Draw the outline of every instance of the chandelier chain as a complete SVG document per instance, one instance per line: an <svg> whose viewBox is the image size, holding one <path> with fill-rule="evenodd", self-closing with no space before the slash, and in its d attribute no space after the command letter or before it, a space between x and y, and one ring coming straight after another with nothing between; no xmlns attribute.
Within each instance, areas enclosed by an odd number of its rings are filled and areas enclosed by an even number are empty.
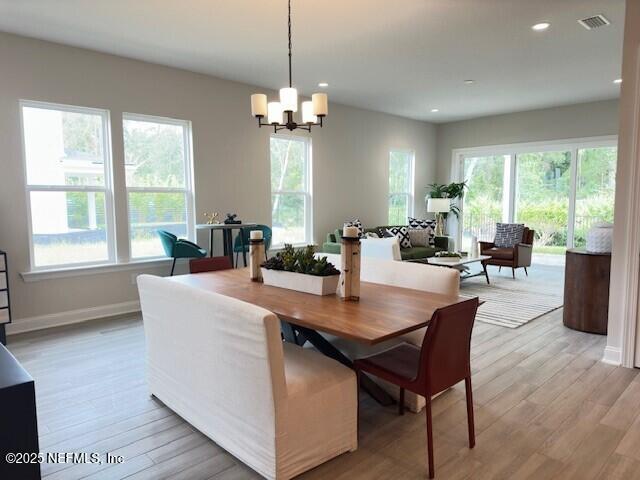
<svg viewBox="0 0 640 480"><path fill-rule="evenodd" d="M291 0L288 0L288 46L289 54L288 52L289 60L289 87L292 87L292 35L291 31L292 27L291 20Z"/></svg>

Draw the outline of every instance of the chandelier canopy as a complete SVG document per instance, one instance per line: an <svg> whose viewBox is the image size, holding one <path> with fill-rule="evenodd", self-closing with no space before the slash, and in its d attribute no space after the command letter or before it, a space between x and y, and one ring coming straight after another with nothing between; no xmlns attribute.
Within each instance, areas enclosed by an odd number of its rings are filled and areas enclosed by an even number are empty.
<svg viewBox="0 0 640 480"><path fill-rule="evenodd" d="M291 0L288 0L288 46L289 68L289 87L281 88L279 92L279 102L267 102L267 95L258 93L251 95L251 111L253 116L258 119L258 126L272 126L275 132L284 129L293 130L302 129L310 132L312 126L323 126L323 119L328 113L328 99L326 93L313 93L311 101L304 101L301 106L302 114L302 123L296 123L293 114L298 111L298 91L292 84L292 46L291 23ZM262 122L266 115L268 122Z"/></svg>

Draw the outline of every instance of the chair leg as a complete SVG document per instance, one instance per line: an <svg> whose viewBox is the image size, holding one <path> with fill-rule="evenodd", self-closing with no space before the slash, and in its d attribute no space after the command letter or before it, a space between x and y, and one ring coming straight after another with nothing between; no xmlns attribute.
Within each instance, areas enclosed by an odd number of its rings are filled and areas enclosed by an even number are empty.
<svg viewBox="0 0 640 480"><path fill-rule="evenodd" d="M427 429L427 444L428 462L429 478L433 479L435 475L433 452L432 420L431 403L431 398L429 394L425 396L426 403L425 410Z"/></svg>
<svg viewBox="0 0 640 480"><path fill-rule="evenodd" d="M238 254L239 256L238 252L236 252L235 259L235 267L233 268L238 268L238 260L239 262Z"/></svg>
<svg viewBox="0 0 640 480"><path fill-rule="evenodd" d="M404 415L404 406L405 394L405 390L404 388L400 388L399 398L398 405L398 411L399 415Z"/></svg>
<svg viewBox="0 0 640 480"><path fill-rule="evenodd" d="M355 369L356 377L356 382L357 404L357 419L356 417L357 423L356 428L357 438L359 441L360 423L360 391L361 375L361 371L357 368Z"/></svg>
<svg viewBox="0 0 640 480"><path fill-rule="evenodd" d="M501 266L499 266L499 272L501 272Z"/></svg>
<svg viewBox="0 0 640 480"><path fill-rule="evenodd" d="M524 270L527 277L528 275L527 267L524 267Z"/></svg>
<svg viewBox="0 0 640 480"><path fill-rule="evenodd" d="M512 274L514 280L515 278L515 269L516 268L512 267Z"/></svg>
<svg viewBox="0 0 640 480"><path fill-rule="evenodd" d="M170 274L170 276L173 276L176 262L176 258L173 258L172 266Z"/></svg>
<svg viewBox="0 0 640 480"><path fill-rule="evenodd" d="M474 412L473 407L472 389L471 382L471 378L470 376L465 379L466 400L467 404L468 430L469 442L469 448L474 448L475 444Z"/></svg>

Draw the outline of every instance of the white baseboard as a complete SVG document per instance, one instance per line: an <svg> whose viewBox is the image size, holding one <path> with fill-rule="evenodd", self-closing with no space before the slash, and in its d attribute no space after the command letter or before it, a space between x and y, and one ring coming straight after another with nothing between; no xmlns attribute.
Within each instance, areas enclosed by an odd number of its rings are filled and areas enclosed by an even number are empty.
<svg viewBox="0 0 640 480"><path fill-rule="evenodd" d="M604 354L601 360L603 363L612 364L610 365L621 366L622 362L621 348L607 346L604 351Z"/></svg>
<svg viewBox="0 0 640 480"><path fill-rule="evenodd" d="M11 335L60 326L83 322L90 320L136 312L140 311L140 302L136 300L127 302L75 310L20 319L16 319L10 324L6 324L6 331L7 335Z"/></svg>

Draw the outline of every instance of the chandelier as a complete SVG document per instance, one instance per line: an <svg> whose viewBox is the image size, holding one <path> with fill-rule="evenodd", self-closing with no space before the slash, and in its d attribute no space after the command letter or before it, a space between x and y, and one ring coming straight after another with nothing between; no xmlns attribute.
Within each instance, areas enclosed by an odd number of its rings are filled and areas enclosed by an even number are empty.
<svg viewBox="0 0 640 480"><path fill-rule="evenodd" d="M281 88L279 92L279 102L267 102L267 95L258 93L251 95L251 107L252 115L257 118L259 127L266 126L272 126L275 132L284 129L293 130L302 129L310 132L312 126L323 126L323 118L328 114L328 102L327 95L323 93L313 93L311 101L305 101L301 103L302 117L302 123L296 123L293 114L298 111L298 90L292 86L292 46L291 23L291 0L288 0L288 47L289 69L289 87ZM264 116L268 117L267 122L263 123Z"/></svg>

